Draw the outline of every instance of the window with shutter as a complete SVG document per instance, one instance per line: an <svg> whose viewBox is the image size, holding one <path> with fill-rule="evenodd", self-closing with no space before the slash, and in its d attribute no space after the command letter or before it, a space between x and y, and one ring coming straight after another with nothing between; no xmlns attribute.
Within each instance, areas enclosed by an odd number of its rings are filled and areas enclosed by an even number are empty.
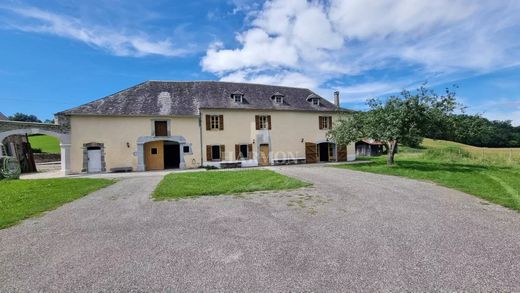
<svg viewBox="0 0 520 293"><path fill-rule="evenodd" d="M224 130L224 119L223 115L206 115L206 130Z"/></svg>
<svg viewBox="0 0 520 293"><path fill-rule="evenodd" d="M251 160L253 157L253 148L252 144L248 144L247 147L248 151L248 155L247 158Z"/></svg>

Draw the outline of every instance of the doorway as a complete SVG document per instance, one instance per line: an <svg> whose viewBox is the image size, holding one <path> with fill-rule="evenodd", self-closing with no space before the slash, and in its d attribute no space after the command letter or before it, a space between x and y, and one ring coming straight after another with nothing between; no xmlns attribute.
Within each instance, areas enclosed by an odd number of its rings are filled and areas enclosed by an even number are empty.
<svg viewBox="0 0 520 293"><path fill-rule="evenodd" d="M88 148L87 149L87 159L88 157L87 172L90 173L97 173L102 171L101 152L101 148L99 147L90 147Z"/></svg>
<svg viewBox="0 0 520 293"><path fill-rule="evenodd" d="M164 168L167 169L175 169L179 168L180 160L180 147L178 143L174 142L164 142Z"/></svg>
<svg viewBox="0 0 520 293"><path fill-rule="evenodd" d="M269 164L269 145L267 144L261 144L260 147L260 152L259 165L264 166L270 165Z"/></svg>
<svg viewBox="0 0 520 293"><path fill-rule="evenodd" d="M319 161L322 162L327 162L334 161L335 159L335 143L325 142L323 143L319 143L318 146Z"/></svg>

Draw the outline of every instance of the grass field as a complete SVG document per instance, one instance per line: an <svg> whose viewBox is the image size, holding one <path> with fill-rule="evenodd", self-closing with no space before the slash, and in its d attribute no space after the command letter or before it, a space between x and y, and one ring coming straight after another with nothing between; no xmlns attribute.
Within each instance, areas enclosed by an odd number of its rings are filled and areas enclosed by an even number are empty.
<svg viewBox="0 0 520 293"><path fill-rule="evenodd" d="M33 149L39 149L44 153L60 153L60 148L59 144L60 144L58 139L54 137L46 135L31 135L33 136L29 136L29 141Z"/></svg>
<svg viewBox="0 0 520 293"><path fill-rule="evenodd" d="M338 165L337 167L382 174L393 175L434 182L441 185L462 191L515 210L520 211L520 165L517 160L518 149L511 149L511 160L509 160L509 149L484 149L443 141L436 141L425 139L422 149L401 148L401 153L397 154L395 166L386 166L386 156L371 158L363 158L370 160L372 164L346 165Z"/></svg>
<svg viewBox="0 0 520 293"><path fill-rule="evenodd" d="M14 225L20 221L40 214L46 211L54 209L66 203L74 200L113 183L115 181L102 179L38 179L36 180L0 180L0 229Z"/></svg>
<svg viewBox="0 0 520 293"><path fill-rule="evenodd" d="M245 171L214 171L181 173L175 173L167 175L160 183L154 192L153 197L156 199L171 199L207 195L233 194L247 192L270 190L277 190L292 189L310 186L310 184L267 170L247 170Z"/></svg>

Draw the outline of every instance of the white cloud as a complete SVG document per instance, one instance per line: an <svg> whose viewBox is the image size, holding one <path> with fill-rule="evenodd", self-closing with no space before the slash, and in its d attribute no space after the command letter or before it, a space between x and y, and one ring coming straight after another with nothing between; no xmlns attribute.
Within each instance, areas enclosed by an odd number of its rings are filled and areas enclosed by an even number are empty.
<svg viewBox="0 0 520 293"><path fill-rule="evenodd" d="M401 85L428 80L435 83L448 77L452 78L461 72L486 72L520 63L520 40L516 36L520 21L520 1L489 1L451 0L422 1L416 0L334 0L326 1L286 0L273 0L266 2L260 10L256 11L247 28L238 34L238 47L228 49L221 44L210 46L201 63L203 70L214 73L223 79L241 81L271 80L278 84L301 82L307 84L315 84L321 89L330 81L342 79L376 70L382 71L398 68L414 68L407 72L399 72L400 82L397 77L381 77L382 82L354 87L338 86L346 91L360 91L362 86L366 86L365 92L349 93L353 95L375 95L389 92L384 80L392 80L390 88L394 90L394 85Z"/></svg>
<svg viewBox="0 0 520 293"><path fill-rule="evenodd" d="M183 49L175 48L171 41L167 39L161 40L151 40L146 34L142 33L129 34L105 27L87 25L79 19L44 11L33 7L24 7L10 8L2 7L15 15L17 19L10 19L8 26L13 29L29 32L46 33L72 39L83 42L89 45L107 50L116 55L121 56L134 56L159 55L171 57L184 55L188 52Z"/></svg>

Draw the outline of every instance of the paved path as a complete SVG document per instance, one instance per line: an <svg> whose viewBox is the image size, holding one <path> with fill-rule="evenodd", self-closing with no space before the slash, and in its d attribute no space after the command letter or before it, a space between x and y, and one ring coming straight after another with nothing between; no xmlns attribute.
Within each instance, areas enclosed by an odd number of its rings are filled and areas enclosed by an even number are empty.
<svg viewBox="0 0 520 293"><path fill-rule="evenodd" d="M14 227L0 231L0 291L266 291L401 291L405 289L415 291L450 290L489 291L493 290L520 291L520 214L461 193L430 184L399 178L324 167L275 167L280 172L315 183L315 187L286 192L266 192L237 196L206 197L176 201L152 201L148 196L162 176L126 178L114 185L64 206L41 217L26 221Z"/></svg>

